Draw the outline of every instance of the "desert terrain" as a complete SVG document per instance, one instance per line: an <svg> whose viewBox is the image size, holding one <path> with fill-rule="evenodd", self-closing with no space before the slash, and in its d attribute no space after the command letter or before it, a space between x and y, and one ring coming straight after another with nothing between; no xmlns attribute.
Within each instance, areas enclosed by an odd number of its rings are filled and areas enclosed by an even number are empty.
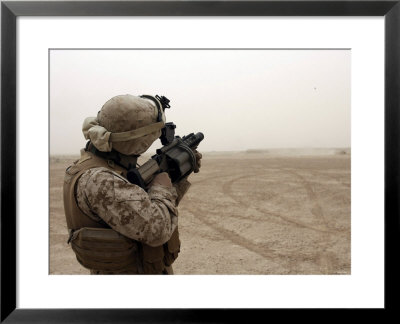
<svg viewBox="0 0 400 324"><path fill-rule="evenodd" d="M314 274L351 274L351 214L351 154L349 149L313 150L250 150L242 152L211 152L203 154L201 172L188 177L192 186L179 205L179 227L182 246L180 256L174 264L174 274ZM50 274L86 274L90 272L78 263L73 252L67 242L68 237L63 207L62 189L64 170L77 157L65 156L51 156L50 161Z"/></svg>

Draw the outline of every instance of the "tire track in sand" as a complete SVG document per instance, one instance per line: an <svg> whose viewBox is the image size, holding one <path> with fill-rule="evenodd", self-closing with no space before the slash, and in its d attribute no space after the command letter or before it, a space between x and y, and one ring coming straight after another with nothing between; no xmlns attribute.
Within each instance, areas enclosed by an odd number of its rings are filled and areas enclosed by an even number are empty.
<svg viewBox="0 0 400 324"><path fill-rule="evenodd" d="M197 185L202 183L211 181L217 179L231 177L233 176L230 174L221 175L220 173L217 174L208 176L208 177L197 181L192 183L193 185ZM235 218L237 219L249 221L250 220L254 220L264 222L268 222L268 220L267 220L261 216L260 217L254 216L248 217L250 216L244 216L231 214L227 216L230 217ZM278 194L273 194L273 196L276 196Z"/></svg>
<svg viewBox="0 0 400 324"><path fill-rule="evenodd" d="M234 201L244 207L252 207L264 215L268 214L278 218L292 225L320 232L325 239L323 239L325 243L322 251L314 251L313 255L306 255L302 258L297 252L293 253L286 251L286 253L281 253L256 243L210 220L206 215L214 212L188 208L188 209L198 220L221 235L221 239L225 239L254 253L277 264L290 269L290 273L296 273L296 268L299 262L305 262L311 258L317 261L319 268L316 273L325 274L331 274L336 265L335 258L328 252L326 252L326 246L329 245L329 239L333 232L340 232L321 228L317 228L302 222L291 219L278 213L272 212L257 206L253 206L233 193L232 187L234 183L242 179L257 176L265 176L265 172L236 177L222 184L222 191ZM315 202L317 197L311 186L302 176L298 175L297 178L301 180L300 183L304 186L308 196L311 200ZM228 174L226 175L213 175L196 182L201 183L232 176ZM317 206L312 213L316 216L321 216L322 210L321 206L316 202ZM230 214L229 217L233 217L243 219L248 221L249 217ZM295 176L290 170L281 169L277 169L284 173L288 173ZM257 221L268 222L265 218L257 218ZM269 197L270 199L279 194L276 193Z"/></svg>
<svg viewBox="0 0 400 324"><path fill-rule="evenodd" d="M236 245L246 249L279 266L288 271L288 274L296 274L298 273L296 269L301 262L307 262L311 259L315 260L320 266L320 270L314 269L312 273L315 274L333 274L334 266L335 265L332 261L332 256L323 252L315 251L311 253L300 253L297 251L289 252L291 251L280 252L274 249L271 249L263 245L254 242L240 235L235 232L217 224L216 222L212 221L206 216L203 215L211 214L220 215L217 213L208 211L198 208L194 209L189 207L187 209L195 218L221 235L220 239L228 240ZM215 240L217 239L213 238L211 239Z"/></svg>
<svg viewBox="0 0 400 324"><path fill-rule="evenodd" d="M282 171L285 171L291 174L297 178L305 189L310 200L314 206L310 210L312 214L322 220L326 228L330 230L329 232L321 233L323 239L321 249L316 256L317 263L322 274L328 274L338 267L335 255L331 252L328 251L330 243L332 236L338 233L348 233L348 230L338 230L330 226L326 219L321 206L320 206L318 197L311 185L306 179L306 178L293 170L287 169L282 169Z"/></svg>
<svg viewBox="0 0 400 324"><path fill-rule="evenodd" d="M323 210L319 202L319 199L312 186L307 180L306 178L293 170L289 169L280 169L283 171L293 175L298 179L299 179L301 184L305 189L307 193L308 198L309 198L313 205L314 206L310 209L311 213L322 221L327 229L332 233L334 232L343 233L348 233L348 230L339 230L331 226L327 220L323 212Z"/></svg>
<svg viewBox="0 0 400 324"><path fill-rule="evenodd" d="M206 216L211 214L220 215L209 210L205 210L188 208L188 211L194 215L199 221L219 234L218 238L228 240L234 244L244 248L272 262L289 269L289 273L297 273L297 268L300 262L309 262L314 259L318 267L314 269L313 273L318 274L334 274L337 266L337 259L333 253L327 249L330 245L330 238L335 234L340 234L344 231L331 230L327 227L326 221L316 193L313 189L311 184L305 178L289 169L272 168L273 171L277 170L295 177L300 180L300 185L304 187L309 198L313 204L312 214L322 220L326 228L318 228L290 218L278 213L269 211L258 206L251 205L243 196L239 196L233 192L232 187L234 183L248 177L261 176L265 176L265 172L262 172L239 176L222 183L222 189L224 194L243 207L252 207L263 215L267 214L282 220L292 225L316 231L321 233L322 244L321 249L316 250L312 253L306 253L303 255L297 251L281 253L262 244L257 243L238 234L234 231L228 229L212 220ZM226 174L214 173L192 184L200 184L207 183L226 178L232 177L232 174ZM231 214L227 216L249 221L254 220L265 222L269 222L269 220L260 217L242 216ZM278 195L281 195L294 190L291 190L266 196L267 201Z"/></svg>
<svg viewBox="0 0 400 324"><path fill-rule="evenodd" d="M231 230L229 230L208 219L205 215L211 213L208 211L202 210L198 208L194 209L189 207L186 209L195 216L195 218L199 220L207 226L211 228L221 234L223 238L228 240L235 244L244 248L261 256L262 257L276 261L279 257L274 253L275 251L268 248L255 243L238 234Z"/></svg>
<svg viewBox="0 0 400 324"><path fill-rule="evenodd" d="M296 172L292 170L288 169L281 169L281 171L285 172L294 176L299 180L301 185L303 186L307 193L307 195L313 206L310 210L313 215L322 220L328 230L330 228L327 222L325 217L321 206L320 206L318 198L311 185L303 176Z"/></svg>
<svg viewBox="0 0 400 324"><path fill-rule="evenodd" d="M223 188L222 189L224 193L237 203L248 208L251 207L264 214L270 215L281 219L290 224L301 227L320 232L330 233L333 231L328 228L318 228L296 220L290 218L278 213L270 211L264 208L262 208L256 205L252 205L243 199L240 198L235 195L232 190L232 185L236 182L244 178L255 176L265 175L265 173L256 174L248 175L237 177L223 184ZM319 211L318 209L314 212L318 213ZM283 171L285 170L280 170Z"/></svg>

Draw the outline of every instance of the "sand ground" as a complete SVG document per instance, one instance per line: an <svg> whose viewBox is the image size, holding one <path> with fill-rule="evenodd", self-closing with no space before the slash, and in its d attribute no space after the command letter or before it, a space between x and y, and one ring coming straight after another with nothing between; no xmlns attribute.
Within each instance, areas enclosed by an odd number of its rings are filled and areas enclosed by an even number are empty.
<svg viewBox="0 0 400 324"><path fill-rule="evenodd" d="M311 155L301 155L297 152L271 152L254 150L248 152L214 153L204 153L201 172L190 176L192 187L179 206L179 225L182 245L180 255L174 265L175 274L351 274L350 232L351 182L351 152L339 150ZM64 170L76 157L54 156L50 161L50 274L86 274L90 272L79 264L67 242L67 231L63 209L62 190Z"/></svg>

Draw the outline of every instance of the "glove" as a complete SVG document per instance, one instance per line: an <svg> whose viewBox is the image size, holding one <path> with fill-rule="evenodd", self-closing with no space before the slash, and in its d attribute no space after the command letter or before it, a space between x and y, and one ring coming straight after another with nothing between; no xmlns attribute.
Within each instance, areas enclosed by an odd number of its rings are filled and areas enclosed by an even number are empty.
<svg viewBox="0 0 400 324"><path fill-rule="evenodd" d="M168 174L169 173L163 172L156 175L150 184L150 186L156 185L160 185L171 188L172 186L171 180Z"/></svg>
<svg viewBox="0 0 400 324"><path fill-rule="evenodd" d="M196 158L196 164L194 168L194 173L198 173L201 166L201 162L202 154L196 150L193 150L194 154Z"/></svg>

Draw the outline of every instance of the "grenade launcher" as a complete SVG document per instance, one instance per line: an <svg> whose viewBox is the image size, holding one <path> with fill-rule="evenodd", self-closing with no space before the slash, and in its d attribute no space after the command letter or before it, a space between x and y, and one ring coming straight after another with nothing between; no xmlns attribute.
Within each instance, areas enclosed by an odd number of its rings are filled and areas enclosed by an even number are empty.
<svg viewBox="0 0 400 324"><path fill-rule="evenodd" d="M128 181L145 189L152 180L156 174L163 172L167 172L171 179L172 183L176 183L194 171L197 161L193 151L204 138L203 133L199 132L195 134L193 133L183 137L175 136L175 131L176 125L172 122L166 123L162 131L160 138L163 147L156 150L156 154L151 157L148 161L138 168L130 169L127 174ZM170 102L167 98L163 97L159 98L164 110L170 106L164 106L164 102Z"/></svg>

